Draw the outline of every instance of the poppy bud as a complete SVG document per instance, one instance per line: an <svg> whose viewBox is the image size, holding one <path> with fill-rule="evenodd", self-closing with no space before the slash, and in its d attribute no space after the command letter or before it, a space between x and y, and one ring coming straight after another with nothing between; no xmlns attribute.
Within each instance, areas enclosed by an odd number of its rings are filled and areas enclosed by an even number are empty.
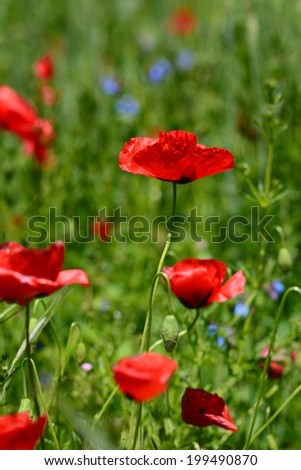
<svg viewBox="0 0 301 470"><path fill-rule="evenodd" d="M19 413L26 412L30 415L31 419L33 419L33 411L30 399L28 398L23 398L21 401L19 409Z"/></svg>
<svg viewBox="0 0 301 470"><path fill-rule="evenodd" d="M78 364L80 364L84 362L86 355L86 347L84 343L83 342L79 342L79 343L76 350L76 360Z"/></svg>
<svg viewBox="0 0 301 470"><path fill-rule="evenodd" d="M179 327L176 319L174 315L167 315L164 320L161 332L161 337L163 341L165 348L167 352L172 352L175 348L177 344L179 335Z"/></svg>
<svg viewBox="0 0 301 470"><path fill-rule="evenodd" d="M278 262L279 266L284 273L288 272L291 270L293 262L292 259L291 255L289 251L286 247L281 247L278 254Z"/></svg>

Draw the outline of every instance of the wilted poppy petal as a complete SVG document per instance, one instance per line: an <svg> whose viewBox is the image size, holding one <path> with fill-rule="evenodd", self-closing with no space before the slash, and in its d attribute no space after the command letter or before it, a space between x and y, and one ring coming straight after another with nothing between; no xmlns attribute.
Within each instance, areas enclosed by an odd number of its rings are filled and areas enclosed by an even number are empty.
<svg viewBox="0 0 301 470"><path fill-rule="evenodd" d="M185 423L201 427L206 427L210 425L215 425L234 432L237 431L237 427L235 426L223 399L216 394L212 394L202 389L193 389L189 387L185 390L181 403L182 407L182 418Z"/></svg>

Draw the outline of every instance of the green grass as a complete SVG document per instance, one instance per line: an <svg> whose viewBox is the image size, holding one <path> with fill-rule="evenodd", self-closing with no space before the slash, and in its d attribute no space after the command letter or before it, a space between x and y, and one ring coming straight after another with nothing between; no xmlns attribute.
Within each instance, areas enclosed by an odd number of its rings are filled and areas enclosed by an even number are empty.
<svg viewBox="0 0 301 470"><path fill-rule="evenodd" d="M235 243L227 238L222 243L211 243L211 237L235 215L250 219L251 207L259 204L252 197L245 172L248 165L248 178L259 190L263 186L267 162L268 143L262 122L268 107L265 81L274 80L282 97L282 105L274 109L284 126L275 139L272 189L277 196L286 190L285 196L269 206L267 213L275 216L269 226L275 242L265 244L264 270L252 311L250 330L245 320L238 320L233 326L235 340L220 348L207 334L207 325L217 323L223 336L232 322L235 299L206 309L191 334L182 337L173 355L180 365L165 395L143 406L143 444L145 449L242 449L248 432L261 372L257 361L262 347L268 343L280 300L273 301L262 287L273 279L279 279L287 288L300 285L300 255L301 233L299 177L301 136L299 130L301 107L299 36L301 32L301 11L297 1L274 0L258 1L187 1L198 18L198 29L187 37L174 37L167 32L166 22L177 2L69 0L62 2L54 0L17 2L2 0L0 7L0 81L15 89L35 106L43 117L52 119L57 137L51 147L54 165L40 172L34 160L23 156L20 143L15 136L4 132L0 133L0 233L3 240L14 240L25 244L30 231L27 222L35 215L48 216L50 207L56 207L56 214L70 219L71 242L66 244L65 266L85 269L92 284L86 290L76 285L56 311L52 321L63 351L66 345L71 323L78 322L86 351L85 360L94 364L91 372L80 369L75 346L49 411L62 449L85 449L93 444L87 441L93 416L98 413L115 387L111 367L119 358L139 352L151 284L162 249L166 232L163 225L159 243L135 243L129 239L124 243L76 242L73 237L74 217L79 217L82 235L87 231L86 217L96 216L103 207L110 216L117 207L129 218L139 215L151 220L157 216L171 214L171 184L122 172L118 166L119 152L126 141L135 136L152 136L156 130L182 129L197 134L198 140L206 145L227 148L235 157L235 170L178 187L177 215L187 216L193 207L205 218L218 215L221 222L202 234L206 243L201 245L187 238L180 243L174 243L166 259L166 266L186 257L216 258L225 262L232 273L242 268L247 276L246 296L252 293L258 268L259 244L255 242ZM239 429L235 435L213 426L201 430L182 424L180 412L181 395L187 385L218 393L224 398ZM297 395L251 446L258 449L300 449L301 437L298 421L301 406ZM117 393L108 406L93 438L95 448L123 448L128 433L131 407L127 398ZM281 406L300 383L300 357L294 365L288 364L282 377L277 380L266 379L255 431ZM0 326L0 378L2 382L24 336L24 319L22 312ZM296 294L290 294L285 304L275 342L300 352L300 300ZM53 86L60 92L57 104L50 108L40 102L32 65L45 51L52 54L56 68ZM58 369L59 354L52 330L49 323L39 337L43 346L34 356L38 372L51 383ZM16 411L23 396L22 369L18 367L0 409L1 414ZM168 301L164 284L160 282L155 301L152 343L159 339L161 326L168 311ZM147 74L150 65L163 56L169 60L174 69L162 83L151 83ZM121 117L115 110L116 100L125 94L131 95L140 103L140 112L134 117ZM277 227L281 228L285 244L293 256L293 268L284 274L276 263L281 241ZM118 96L107 96L99 85L99 79L112 73L122 85ZM177 54L182 47L194 53L194 66L189 70L179 70L176 64ZM182 330L192 321L192 312L185 310L173 296L172 307ZM40 247L64 236L64 225L51 226L48 239ZM48 429L45 440L46 448L54 448ZM22 225L13 224L14 216L22 216ZM44 392L47 401L51 396L46 381ZM127 237L129 228L125 223L120 230ZM38 307L37 318L43 315L43 308ZM167 354L160 345L156 351Z"/></svg>

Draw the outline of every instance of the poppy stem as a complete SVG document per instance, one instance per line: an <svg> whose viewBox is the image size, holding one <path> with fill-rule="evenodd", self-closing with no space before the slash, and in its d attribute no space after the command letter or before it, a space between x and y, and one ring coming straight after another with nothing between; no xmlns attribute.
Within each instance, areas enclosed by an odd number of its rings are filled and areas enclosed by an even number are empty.
<svg viewBox="0 0 301 470"><path fill-rule="evenodd" d="M167 228L168 232L166 238L165 244L158 264L155 276L154 276L151 288L149 300L149 306L145 322L141 341L140 352L141 353L148 351L150 347L150 342L152 326L152 317L153 305L158 284L160 277L165 275L162 272L163 265L170 246L172 233L169 224L167 224ZM131 414L129 436L129 448L134 449L136 448L137 439L139 431L142 413L142 403L137 404L133 401ZM177 183L172 182L172 203L170 220L172 221L176 211L177 189Z"/></svg>
<svg viewBox="0 0 301 470"><path fill-rule="evenodd" d="M34 403L37 416L40 416L40 412L39 405L37 397L37 393L35 383L34 372L31 360L30 331L29 333L30 326L30 304L29 300L26 300L25 313L25 326L26 348L26 354L28 361L29 377L32 389Z"/></svg>
<svg viewBox="0 0 301 470"><path fill-rule="evenodd" d="M282 311L287 297L290 292L296 292L301 295L301 289L295 286L293 286L286 290L283 296L280 304L276 314L273 329L271 335L268 353L265 359L263 371L261 377L257 395L257 397L252 418L246 440L243 450L248 449L252 441L253 441L252 436L258 412L258 410L262 400L264 389L264 385L271 356L274 345L279 324Z"/></svg>

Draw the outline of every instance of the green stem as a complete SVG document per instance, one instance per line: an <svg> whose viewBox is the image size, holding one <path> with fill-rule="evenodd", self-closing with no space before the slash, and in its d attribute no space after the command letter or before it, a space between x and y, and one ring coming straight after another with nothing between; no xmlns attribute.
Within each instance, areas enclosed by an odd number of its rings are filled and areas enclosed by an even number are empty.
<svg viewBox="0 0 301 470"><path fill-rule="evenodd" d="M152 284L149 300L149 305L141 341L140 352L141 353L149 350L152 326L152 315L153 305L159 280L161 276L163 265L171 243L171 236L172 234L170 228L167 226L168 231L165 243L157 268ZM129 436L129 449L135 449L142 415L142 404L140 403L133 402L131 414ZM172 220L175 214L176 209L177 189L177 183L172 183L172 204L170 220Z"/></svg>
<svg viewBox="0 0 301 470"><path fill-rule="evenodd" d="M30 381L32 389L34 403L35 405L35 410L38 417L40 414L39 405L37 397L37 393L35 384L34 375L34 371L32 366L31 357L30 339L29 334L30 334L29 330L30 324L30 304L29 300L26 300L25 313L25 328L26 350L26 354L28 362L29 376Z"/></svg>
<svg viewBox="0 0 301 470"><path fill-rule="evenodd" d="M281 405L273 415L264 423L254 435L250 441L249 444L250 446L259 436L274 420L283 410L296 395L300 392L301 392L301 383Z"/></svg>
<svg viewBox="0 0 301 470"><path fill-rule="evenodd" d="M111 393L103 405L100 411L95 415L93 421L92 430L93 432L94 427L98 424L106 410L108 406L118 391L120 387L116 386Z"/></svg>
<svg viewBox="0 0 301 470"><path fill-rule="evenodd" d="M264 189L265 195L265 206L266 208L269 204L269 198L271 183L272 175L273 161L274 147L273 136L271 136L269 140L268 147L268 154L266 170L265 177Z"/></svg>
<svg viewBox="0 0 301 470"><path fill-rule="evenodd" d="M47 417L47 422L49 430L52 436L53 440L55 444L56 450L60 450L60 446L55 432L53 424L50 418L46 404L44 398L43 392L40 383L37 371L35 365L34 361L31 359L30 361L34 376L37 387L37 389L39 396L43 409L43 410Z"/></svg>
<svg viewBox="0 0 301 470"><path fill-rule="evenodd" d="M272 332L270 340L269 348L268 353L265 359L263 371L261 377L256 401L249 430L243 451L244 450L248 449L252 440L252 436L258 412L259 407L263 396L264 386L265 381L268 368L270 361L271 356L274 345L279 324L282 311L287 297L290 292L298 292L301 296L301 289L295 286L286 290L282 298L281 302L277 311Z"/></svg>

